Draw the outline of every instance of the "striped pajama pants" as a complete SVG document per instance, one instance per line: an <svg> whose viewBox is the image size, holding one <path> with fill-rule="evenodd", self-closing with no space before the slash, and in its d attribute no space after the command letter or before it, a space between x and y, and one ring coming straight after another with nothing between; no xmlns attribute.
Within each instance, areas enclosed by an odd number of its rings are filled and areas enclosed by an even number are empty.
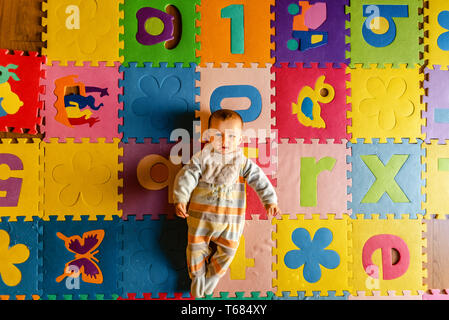
<svg viewBox="0 0 449 320"><path fill-rule="evenodd" d="M219 186L200 181L192 193L188 211L189 217L187 218L188 230L188 242L186 251L189 274L191 278L203 276L207 278L212 277L219 277L223 276L230 265L238 248L240 238L244 229L246 202L245 183L243 177L239 177L235 184L227 186ZM211 249L209 246L212 241L216 246L216 250L211 257Z"/></svg>

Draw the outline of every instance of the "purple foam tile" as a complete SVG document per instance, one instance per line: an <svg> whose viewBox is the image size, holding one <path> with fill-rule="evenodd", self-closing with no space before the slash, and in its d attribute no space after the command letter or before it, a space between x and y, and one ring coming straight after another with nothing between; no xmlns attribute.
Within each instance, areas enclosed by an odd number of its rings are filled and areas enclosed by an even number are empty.
<svg viewBox="0 0 449 320"><path fill-rule="evenodd" d="M426 120L426 125L421 129L426 135L426 142L429 143L431 139L437 139L442 143L445 139L449 139L449 95L445 94L449 91L449 71L441 70L438 68L434 70L426 69L425 71L428 75L428 80L425 80L424 87L428 89L427 96L423 97L423 102L427 103L427 111L423 112L422 115Z"/></svg>
<svg viewBox="0 0 449 320"><path fill-rule="evenodd" d="M136 143L133 139L129 139L129 143L122 143L123 151L123 203L121 207L123 214L122 218L126 220L129 215L135 216L138 219L142 219L144 215L152 215L154 219L158 219L160 214L174 217L175 211L174 204L169 201L172 196L172 188L174 178L183 165L174 165L170 160L170 151L177 143L167 143L166 139L160 139L160 143L151 143L149 139L145 139L144 143ZM147 185L152 183L157 186L152 190Z"/></svg>
<svg viewBox="0 0 449 320"><path fill-rule="evenodd" d="M346 31L345 22L347 19L345 12L345 5L348 5L348 0L322 0L318 1L314 0L305 1L283 0L277 0L273 10L275 17L273 24L275 29L273 39L276 45L273 53L275 60L275 64L278 68L281 62L288 62L292 64L298 62L309 63L316 62L321 64L326 63L343 63L348 64L350 60L345 58L345 52L348 46L345 41ZM300 6L299 15L302 11L302 3L313 5L317 3L326 3L326 21L314 30L309 28L309 31L327 32L327 44L314 48L310 48L306 50L302 51L298 48L297 50L290 50L287 46L288 41L293 38L293 20L294 15L290 14L288 8L292 4L296 4Z"/></svg>

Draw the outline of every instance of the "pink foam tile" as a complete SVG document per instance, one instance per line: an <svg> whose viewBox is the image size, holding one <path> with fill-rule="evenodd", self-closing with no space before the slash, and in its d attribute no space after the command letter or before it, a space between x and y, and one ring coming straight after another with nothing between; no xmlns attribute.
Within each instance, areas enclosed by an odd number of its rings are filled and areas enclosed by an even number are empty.
<svg viewBox="0 0 449 320"><path fill-rule="evenodd" d="M103 62L96 67L87 63L83 66L74 66L73 62L66 66L62 66L55 61L52 66L45 66L46 77L43 83L46 87L45 94L41 94L41 99L45 101L45 107L43 111L45 118L45 124L44 128L46 141L53 137L58 137L62 140L68 137L73 138L78 141L82 138L105 138L108 142L115 138L121 138L121 133L118 132L118 126L121 121L118 114L121 104L118 97L123 91L119 86L119 80L121 76L119 69L120 64L116 63L114 67L107 67ZM80 106L76 116L67 112L67 106L76 104ZM73 102L65 101L65 96L75 92L80 100ZM74 108L70 108L73 113ZM77 116L78 120L74 120Z"/></svg>
<svg viewBox="0 0 449 320"><path fill-rule="evenodd" d="M277 145L278 145L276 136L273 132L270 137L265 139L261 139L257 138L253 139L248 139L248 141L244 142L240 145L243 149L245 155L261 168L266 175L271 175L275 173L277 169L278 162L277 161L278 156Z"/></svg>
<svg viewBox="0 0 449 320"><path fill-rule="evenodd" d="M208 118L211 113L211 96L215 93L219 92L222 88L230 86L247 86L258 91L261 99L261 109L259 115L255 112L254 106L249 98L243 95L251 91L237 91L233 89L230 91L235 93L236 97L227 97L231 92L224 93L220 104L221 108L225 108L243 112L243 114L254 116L254 120L249 121L250 117L242 116L244 123L244 130L254 130L255 134L261 133L259 138L263 138L263 135L269 135L272 121L271 116L272 105L271 101L271 97L273 93L271 86L272 75L268 66L264 68L259 68L254 64L249 68L243 68L239 63L237 68L230 68L224 63L221 68L213 68L209 63L207 67L198 67L197 70L201 75L201 80L197 81L196 85L200 90L200 94L196 96L196 101L200 104L200 109L197 114L201 121L201 133L207 129Z"/></svg>
<svg viewBox="0 0 449 320"><path fill-rule="evenodd" d="M240 268L244 268L244 279L231 279L231 271L229 268L226 273L221 279L214 291L213 297L220 297L220 292L229 292L229 297L235 297L235 292L245 292L245 297L251 297L251 292L256 291L260 292L261 297L266 296L267 292L272 291L272 280L274 276L272 269L273 258L272 253L272 249L275 245L271 237L274 230L270 220L259 220L255 215L252 220L245 221L245 228L243 234L245 241L245 258L253 261L242 261L242 259L234 258L231 268L235 267ZM238 251L243 249L242 241L240 243Z"/></svg>
<svg viewBox="0 0 449 320"><path fill-rule="evenodd" d="M423 300L449 300L449 296L448 292L449 289L445 289L440 291L439 289L430 289L431 293L427 293L422 296ZM444 290L444 294L443 292Z"/></svg>
<svg viewBox="0 0 449 320"><path fill-rule="evenodd" d="M347 202L349 198L347 194L347 188L349 184L347 177L347 171L350 170L350 166L346 161L346 157L350 154L350 150L346 148L346 143L330 143L324 144L318 143L315 139L312 144L304 143L300 140L293 144L287 143L285 138L282 143L278 145L278 168L277 172L274 176L276 179L276 190L279 200L279 206L283 213L288 213L293 218L299 213L307 214L305 216L311 218L311 214L335 214L337 218L341 218L344 213L351 213L347 206ZM316 190L308 190L311 195L316 194L316 202L314 205L308 202L309 198L305 200L301 206L301 158L314 158L315 163L326 157L329 157L336 160L330 171L326 169L320 172L316 177ZM304 190L311 189L310 185L303 184ZM303 175L306 176L311 173L304 169Z"/></svg>

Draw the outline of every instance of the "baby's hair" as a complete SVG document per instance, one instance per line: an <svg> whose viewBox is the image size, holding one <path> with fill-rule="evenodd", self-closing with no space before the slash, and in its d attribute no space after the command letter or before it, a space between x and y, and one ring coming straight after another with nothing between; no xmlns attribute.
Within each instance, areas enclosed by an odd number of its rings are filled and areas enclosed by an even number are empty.
<svg viewBox="0 0 449 320"><path fill-rule="evenodd" d="M232 110L228 109L220 109L215 111L210 115L208 122L208 127L209 129L212 121L212 119L219 120L223 121L231 119L236 119L240 120L243 129L243 120L241 116L236 112Z"/></svg>

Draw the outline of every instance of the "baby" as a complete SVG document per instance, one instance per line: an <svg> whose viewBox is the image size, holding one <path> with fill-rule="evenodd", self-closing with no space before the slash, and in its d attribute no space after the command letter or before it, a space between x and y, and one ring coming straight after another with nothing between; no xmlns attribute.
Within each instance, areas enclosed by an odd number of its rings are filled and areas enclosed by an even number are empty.
<svg viewBox="0 0 449 320"><path fill-rule="evenodd" d="M191 294L195 297L201 297L212 294L219 280L223 276L230 265L238 248L240 238L244 229L246 200L245 187L245 180L257 193L265 207L268 214L274 216L280 213L277 203L277 198L274 188L262 170L251 160L245 157L242 150L239 146L242 140L243 121L239 114L231 110L221 109L212 113L209 119L207 134L209 141L200 152L196 153L191 159L178 173L174 182L173 198L176 208L176 215L182 218L187 218L188 230L188 242L186 251L189 275L192 281L191 286ZM215 252L211 251L210 244L217 248ZM190 199L188 211L186 209Z"/></svg>

